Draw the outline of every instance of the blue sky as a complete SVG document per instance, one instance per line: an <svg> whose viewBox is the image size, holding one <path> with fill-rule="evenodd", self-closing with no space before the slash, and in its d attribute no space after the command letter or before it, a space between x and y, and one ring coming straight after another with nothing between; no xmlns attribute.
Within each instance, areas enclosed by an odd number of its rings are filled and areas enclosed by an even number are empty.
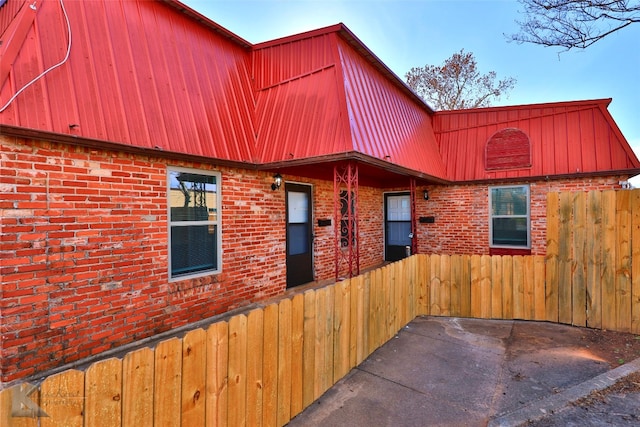
<svg viewBox="0 0 640 427"><path fill-rule="evenodd" d="M461 49L474 54L481 72L496 71L499 77L515 77L518 83L508 96L493 105L509 105L604 98L613 98L609 110L636 153L640 158L640 24L633 25L606 38L586 49L565 52L561 49L509 42L506 36L518 31L516 20L521 19L519 3L514 0L185 0L187 5L251 43L258 43L342 22L381 60L402 79L411 66L438 65ZM633 180L636 186L640 185L640 180Z"/></svg>

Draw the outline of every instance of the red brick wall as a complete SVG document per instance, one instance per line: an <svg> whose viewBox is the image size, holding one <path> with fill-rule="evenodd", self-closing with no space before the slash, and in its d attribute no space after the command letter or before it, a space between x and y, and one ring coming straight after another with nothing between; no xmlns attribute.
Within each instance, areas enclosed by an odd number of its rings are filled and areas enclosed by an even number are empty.
<svg viewBox="0 0 640 427"><path fill-rule="evenodd" d="M83 358L280 293L285 288L284 259L284 192L271 190L271 174L218 168L222 175L222 203L223 249L222 274L169 283L167 268L167 235L166 160L122 154L97 152L87 149L34 141L23 141L0 137L1 167L0 172L2 245L0 250L2 282L0 308L2 316L1 381L5 382ZM173 162L175 166L213 169L209 166Z"/></svg>
<svg viewBox="0 0 640 427"><path fill-rule="evenodd" d="M117 153L102 152L59 144L0 137L2 164L0 175L2 244L0 248L2 283L0 305L2 311L0 381L7 382L78 360L281 293L286 287L284 191L271 191L271 173L225 168ZM220 171L222 175L222 272L214 275L174 282L168 280L166 173L167 165ZM286 180L312 184L314 204L314 267L316 280L329 280L335 277L333 182L286 176ZM382 263L382 190L364 187L359 189L360 223L360 265L363 269ZM331 227L318 227L317 219L332 219ZM340 275L347 273L344 263Z"/></svg>
<svg viewBox="0 0 640 427"><path fill-rule="evenodd" d="M313 207L314 237L314 278L318 281L330 280L335 278L335 230L333 181L310 180L305 178L285 176L285 180L313 185ZM382 263L384 255L383 245L382 204L382 190L369 187L360 187L358 193L358 203L360 215L359 222L360 260L360 269L362 270ZM346 261L340 263L339 277L347 275L348 267ZM331 226L318 226L318 219L331 219Z"/></svg>
<svg viewBox="0 0 640 427"><path fill-rule="evenodd" d="M421 223L417 224L418 248L419 253L474 254L489 254L489 229L488 184L472 184L468 185L418 187L416 210L416 216L435 216L435 223ZM619 182L626 180L627 176L613 176L582 179L569 179L534 182L530 183L531 211L531 253L535 255L544 255L546 251L546 200L548 192L603 190L621 188ZM429 193L429 200L423 200L422 193L425 188ZM504 183L496 183L491 185L508 185Z"/></svg>

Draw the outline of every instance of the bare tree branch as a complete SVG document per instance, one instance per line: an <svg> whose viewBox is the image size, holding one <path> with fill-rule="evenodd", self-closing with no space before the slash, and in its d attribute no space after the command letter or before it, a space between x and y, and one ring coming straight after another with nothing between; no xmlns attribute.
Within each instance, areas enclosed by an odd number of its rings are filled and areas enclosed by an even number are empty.
<svg viewBox="0 0 640 427"><path fill-rule="evenodd" d="M520 32L507 37L514 41L530 43L546 46L554 46L563 47L567 50L574 48L586 48L607 36L640 21L640 0L519 0L523 8L524 20L516 22L520 25Z"/></svg>

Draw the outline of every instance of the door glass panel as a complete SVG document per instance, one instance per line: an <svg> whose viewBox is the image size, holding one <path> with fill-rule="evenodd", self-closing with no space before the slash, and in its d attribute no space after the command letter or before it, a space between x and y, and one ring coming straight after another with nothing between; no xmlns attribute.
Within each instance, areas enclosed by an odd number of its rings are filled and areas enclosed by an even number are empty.
<svg viewBox="0 0 640 427"><path fill-rule="evenodd" d="M395 245L404 246L411 245L411 240L409 236L411 232L411 222L390 222L387 226L387 245Z"/></svg>
<svg viewBox="0 0 640 427"><path fill-rule="evenodd" d="M289 224L289 255L297 255L307 253L309 245L308 238L308 224Z"/></svg>
<svg viewBox="0 0 640 427"><path fill-rule="evenodd" d="M400 196L388 196L387 201L387 221L410 221L411 219L410 200L409 196L402 195Z"/></svg>
<svg viewBox="0 0 640 427"><path fill-rule="evenodd" d="M288 194L288 223L307 223L309 204L308 198L306 193L289 191Z"/></svg>
<svg viewBox="0 0 640 427"><path fill-rule="evenodd" d="M288 207L289 255L295 255L304 254L309 251L309 225L308 221L309 209L309 199L307 194L303 192L288 191Z"/></svg>

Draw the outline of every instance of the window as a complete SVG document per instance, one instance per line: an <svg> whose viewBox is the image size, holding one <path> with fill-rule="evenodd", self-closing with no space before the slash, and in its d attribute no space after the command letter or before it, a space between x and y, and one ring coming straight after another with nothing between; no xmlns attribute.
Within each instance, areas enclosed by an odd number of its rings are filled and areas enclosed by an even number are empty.
<svg viewBox="0 0 640 427"><path fill-rule="evenodd" d="M490 216L490 247L496 247L523 248L530 248L530 229L529 186L502 186L500 187L490 187L489 192Z"/></svg>
<svg viewBox="0 0 640 427"><path fill-rule="evenodd" d="M169 168L168 172L169 238L169 254L170 258L169 275L171 279L194 277L219 272L221 268L220 209L220 182L221 178L219 173L179 168Z"/></svg>

